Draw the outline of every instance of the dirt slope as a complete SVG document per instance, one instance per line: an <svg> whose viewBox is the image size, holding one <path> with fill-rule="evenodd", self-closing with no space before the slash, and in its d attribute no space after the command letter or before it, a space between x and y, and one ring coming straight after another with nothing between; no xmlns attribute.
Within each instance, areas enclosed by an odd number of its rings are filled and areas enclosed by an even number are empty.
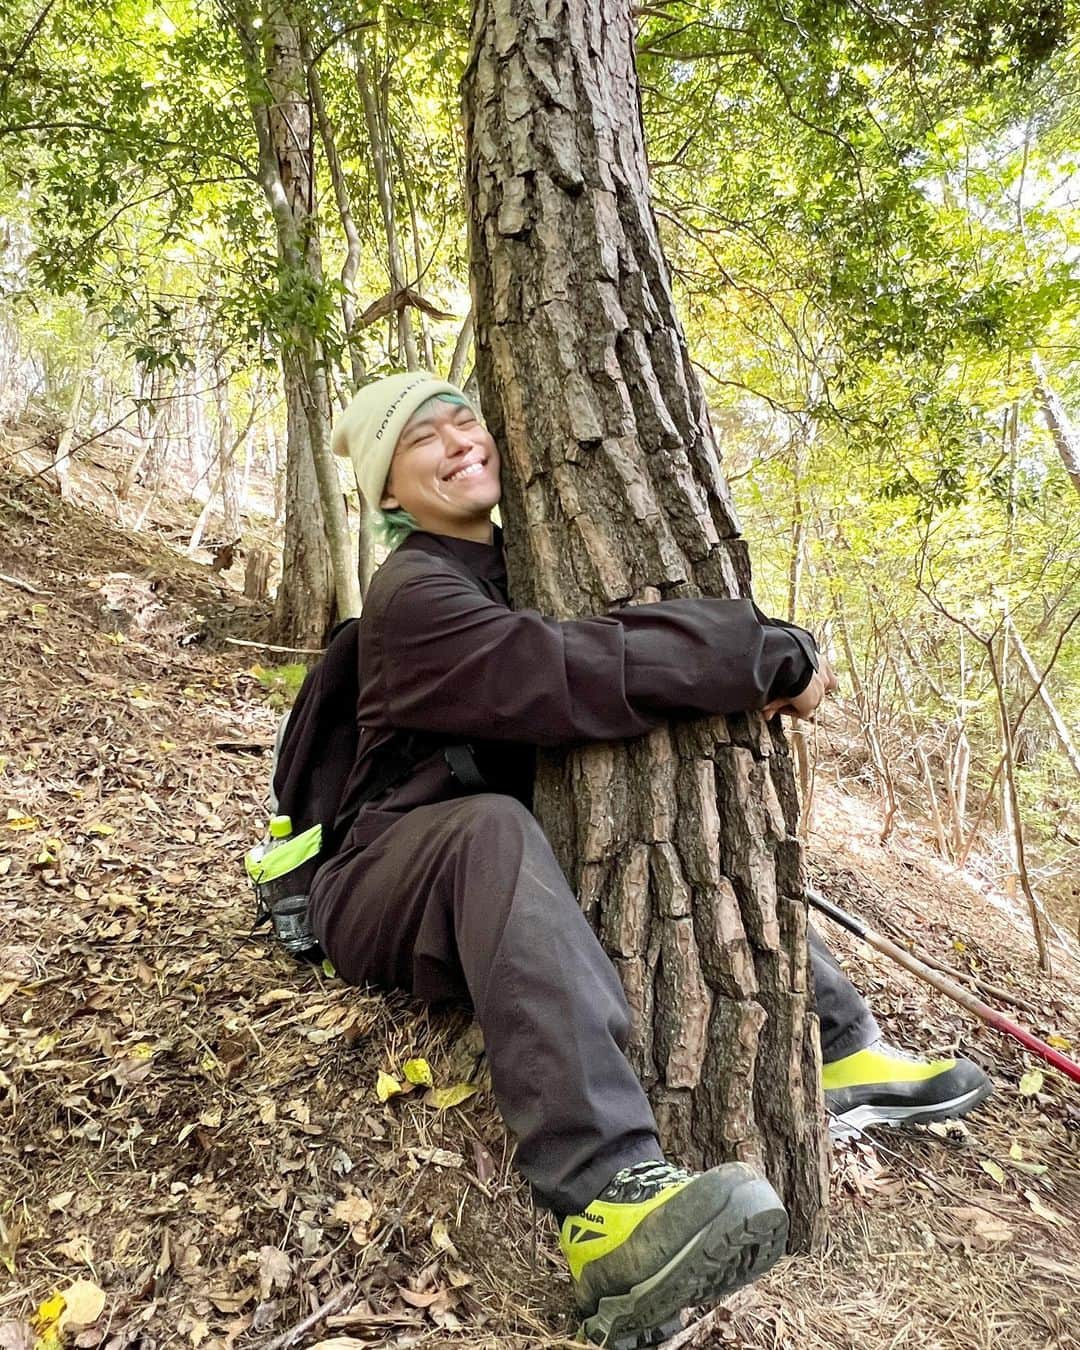
<svg viewBox="0 0 1080 1350"><path fill-rule="evenodd" d="M203 567L58 502L39 486L11 476L0 480L0 657L3 661L0 853L0 1348L33 1344L26 1321L57 1291L80 1279L105 1292L104 1312L88 1327L64 1333L82 1347L266 1347L335 1297L331 1313L291 1343L305 1347L334 1334L372 1345L556 1346L573 1328L565 1313L567 1283L547 1219L536 1219L514 1174L465 1019L438 1018L346 987L318 968L298 966L248 934L251 908L239 861L260 825L269 745L276 717L242 647L213 652L193 639L234 612L241 629L251 616ZM894 1038L911 1047L965 1051L992 1070L1000 1090L965 1132L890 1136L836 1153L832 1245L820 1258L789 1262L686 1334L685 1344L772 1347L1075 1346L1079 1093L1048 1071L1038 1093L1019 1094L1026 1057L857 945L830 932ZM1080 1047L1076 969L1061 957L1055 982L1037 977L1025 932L973 885L942 872L912 834L880 849L867 805L832 789L820 800L811 858L819 885L879 923L899 922L935 954L1014 991L1035 1029ZM425 1103L423 1089L380 1103L375 1079L419 1055L428 1060L437 1086L473 1080L481 1092L445 1111Z"/></svg>

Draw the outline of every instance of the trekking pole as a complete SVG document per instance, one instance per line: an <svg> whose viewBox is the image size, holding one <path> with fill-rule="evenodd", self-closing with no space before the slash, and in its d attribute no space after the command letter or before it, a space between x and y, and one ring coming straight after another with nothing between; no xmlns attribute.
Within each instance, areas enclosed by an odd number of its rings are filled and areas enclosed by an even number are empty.
<svg viewBox="0 0 1080 1350"><path fill-rule="evenodd" d="M826 899L816 889L808 886L804 892L810 905L887 956L903 966L918 978L930 984L948 997L967 1009L988 1025L1016 1040L1076 1082L1080 1082L1080 1064L1049 1045L951 980L926 966L916 957L894 942L867 926L858 919Z"/></svg>

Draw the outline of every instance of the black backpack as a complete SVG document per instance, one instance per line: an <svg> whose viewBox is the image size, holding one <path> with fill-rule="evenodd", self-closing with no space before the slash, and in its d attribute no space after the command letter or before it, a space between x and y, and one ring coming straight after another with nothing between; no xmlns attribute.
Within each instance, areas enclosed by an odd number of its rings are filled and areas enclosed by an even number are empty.
<svg viewBox="0 0 1080 1350"><path fill-rule="evenodd" d="M340 849L357 810L408 776L417 764L441 748L451 770L466 791L481 791L487 786L474 761L471 745L447 744L445 738L419 733L401 734L347 817L341 811L345 788L356 761L360 732L356 717L359 696L361 651L359 619L351 618L336 626L324 654L306 675L292 709L280 720L271 770L271 818L264 840L246 855L245 864L256 893L256 929L268 921L286 950L303 959L321 959L322 954L308 921L307 902L316 871Z"/></svg>

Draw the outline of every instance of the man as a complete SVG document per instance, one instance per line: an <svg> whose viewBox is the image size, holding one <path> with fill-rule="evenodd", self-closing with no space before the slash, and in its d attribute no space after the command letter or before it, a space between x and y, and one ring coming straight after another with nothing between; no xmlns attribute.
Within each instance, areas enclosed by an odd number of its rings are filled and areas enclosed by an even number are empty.
<svg viewBox="0 0 1080 1350"><path fill-rule="evenodd" d="M429 1003L467 997L483 1030L496 1101L517 1142L516 1166L555 1215L588 1334L619 1347L652 1343L681 1307L719 1298L766 1271L784 1252L788 1218L770 1183L739 1162L694 1175L664 1160L649 1104L623 1053L630 1024L621 987L529 809L533 747L637 737L669 718L753 710L809 717L836 680L805 630L765 620L748 600L671 600L577 621L560 622L508 606L502 548L490 515L500 499L499 450L460 390L420 372L379 380L360 392L334 430L334 449L351 455L362 492L398 545L372 580L361 621L360 745L339 818L353 820L342 849L319 871L311 896L312 926L340 974L349 981L404 989ZM960 1115L988 1093L989 1081L968 1061L921 1062L885 1047L870 1012L816 938L813 959L829 1109L860 1124ZM413 767L387 777L394 756Z"/></svg>

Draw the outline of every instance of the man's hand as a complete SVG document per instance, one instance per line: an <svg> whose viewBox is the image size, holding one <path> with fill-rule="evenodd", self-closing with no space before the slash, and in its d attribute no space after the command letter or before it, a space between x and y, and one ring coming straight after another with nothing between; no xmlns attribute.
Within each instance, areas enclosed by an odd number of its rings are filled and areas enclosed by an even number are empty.
<svg viewBox="0 0 1080 1350"><path fill-rule="evenodd" d="M761 710L763 715L767 720L778 713L798 718L811 719L825 695L836 690L838 686L837 678L827 658L823 654L819 658L819 669L813 674L809 683L801 693L790 699L774 699Z"/></svg>

